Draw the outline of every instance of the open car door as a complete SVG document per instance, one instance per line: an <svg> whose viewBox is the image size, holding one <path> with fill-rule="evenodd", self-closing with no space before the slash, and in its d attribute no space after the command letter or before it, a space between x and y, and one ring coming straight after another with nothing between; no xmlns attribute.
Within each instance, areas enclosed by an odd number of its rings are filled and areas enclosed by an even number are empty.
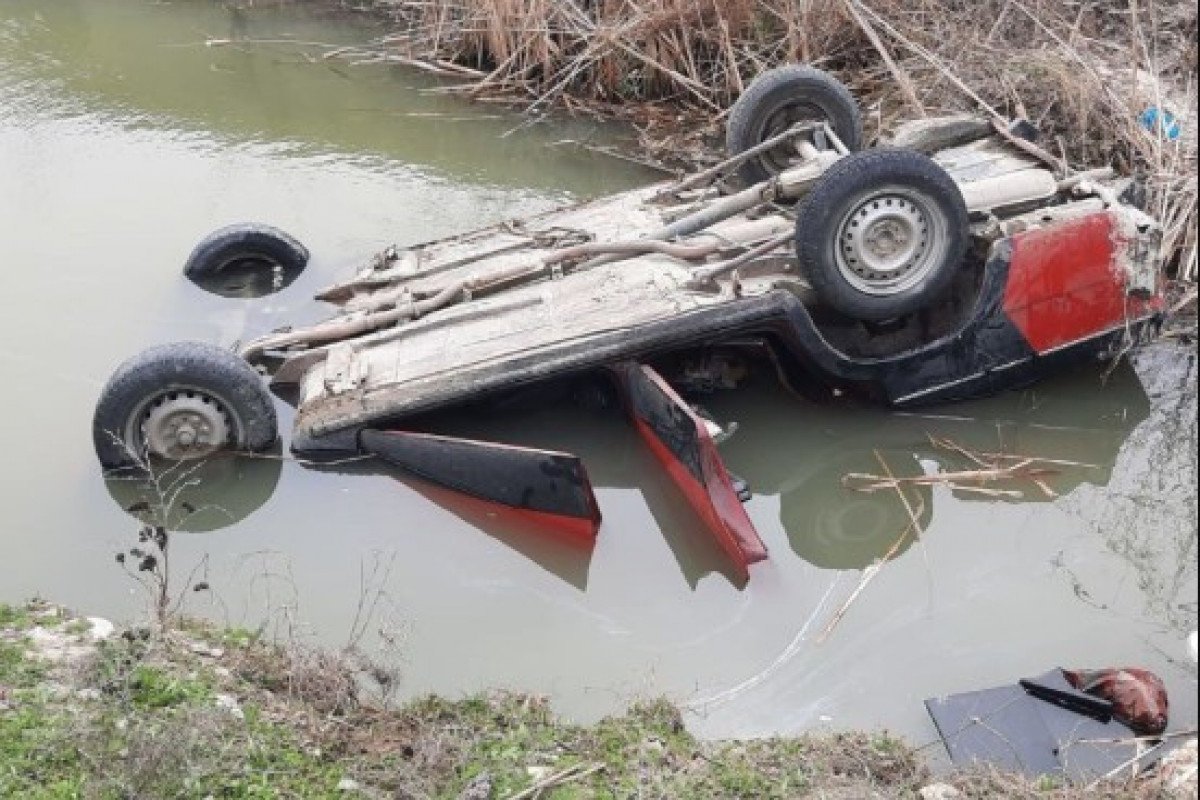
<svg viewBox="0 0 1200 800"><path fill-rule="evenodd" d="M767 559L767 551L746 511L703 419L693 411L655 370L648 366L630 362L625 362L614 367L624 394L626 407L638 432L710 534L730 559L741 577L748 580L750 564Z"/></svg>
<svg viewBox="0 0 1200 800"><path fill-rule="evenodd" d="M586 471L579 457L565 453L420 433L368 429L361 433L360 448L415 478L488 504L497 514L533 528L560 532L574 539L595 540L602 519Z"/></svg>

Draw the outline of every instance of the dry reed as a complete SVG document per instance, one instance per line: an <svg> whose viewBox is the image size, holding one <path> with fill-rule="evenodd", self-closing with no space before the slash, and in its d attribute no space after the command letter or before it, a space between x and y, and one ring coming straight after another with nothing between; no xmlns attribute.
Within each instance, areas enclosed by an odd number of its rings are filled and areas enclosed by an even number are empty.
<svg viewBox="0 0 1200 800"><path fill-rule="evenodd" d="M886 130L898 118L974 109L1006 118L1027 117L1042 129L1042 146L1076 166L1108 162L1145 180L1151 210L1164 222L1166 259L1175 274L1194 280L1197 272L1196 107L1196 7L1180 0L389 0L383 3L400 23L399 32L378 42L384 53L462 77L466 83L444 89L483 99L518 99L537 110L552 105L626 115L640 121L644 143L660 156L694 157L702 128L715 134L727 109L754 76L768 67L791 62L810 62L837 73L863 100L870 136ZM1171 110L1183 134L1173 140L1141 124L1142 113L1154 105Z"/></svg>

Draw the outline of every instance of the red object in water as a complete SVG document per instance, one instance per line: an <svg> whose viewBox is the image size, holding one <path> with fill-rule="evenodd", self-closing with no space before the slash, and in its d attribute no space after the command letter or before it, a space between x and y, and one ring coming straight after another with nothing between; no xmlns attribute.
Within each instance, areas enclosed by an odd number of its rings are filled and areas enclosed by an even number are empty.
<svg viewBox="0 0 1200 800"><path fill-rule="evenodd" d="M1130 296L1125 272L1118 260L1129 244L1121 237L1112 214L1106 211L1051 226L1018 234L1012 238L1012 251L1003 308L1031 347L1040 354L1118 329L1129 320L1142 318L1162 302Z"/></svg>
<svg viewBox="0 0 1200 800"><path fill-rule="evenodd" d="M590 550L596 544L600 523L599 516L585 518L520 508L436 485L421 479L409 479L408 485L433 502L477 528L494 536L505 537L514 542L517 536L545 537L582 550Z"/></svg>
<svg viewBox="0 0 1200 800"><path fill-rule="evenodd" d="M767 551L745 509L703 420L693 412L661 376L648 366L628 363L617 368L625 390L628 407L638 432L723 551L727 554L743 580L749 579L749 565L767 559Z"/></svg>
<svg viewBox="0 0 1200 800"><path fill-rule="evenodd" d="M1169 718L1168 698L1165 686L1160 678L1150 671L1138 668L1111 668L1098 670L1063 670L1067 680L1078 690L1113 702L1113 716L1140 736L1158 736L1166 729Z"/></svg>
<svg viewBox="0 0 1200 800"><path fill-rule="evenodd" d="M571 539L588 542L594 541L602 520L588 475L579 457L571 454L481 441L401 431L383 431L367 429L360 436L363 449L438 490L433 493L437 502L451 506L456 496L465 516L495 520L506 527L558 532Z"/></svg>

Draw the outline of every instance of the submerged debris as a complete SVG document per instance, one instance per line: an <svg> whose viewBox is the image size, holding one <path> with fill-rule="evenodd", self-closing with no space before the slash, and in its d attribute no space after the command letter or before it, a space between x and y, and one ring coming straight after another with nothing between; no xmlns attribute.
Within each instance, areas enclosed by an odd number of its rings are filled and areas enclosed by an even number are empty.
<svg viewBox="0 0 1200 800"><path fill-rule="evenodd" d="M1098 465L1069 460L1001 453L973 451L951 440L929 436L930 442L935 448L962 456L972 464L970 469L939 472L929 475L899 478L893 476L862 473L849 473L843 477L843 486L866 493L895 489L904 486L918 486L941 485L963 492L1010 499L1023 499L1028 489L999 487L992 484L1014 484L1029 483L1047 499L1059 496L1047 481L1049 477L1059 474L1064 467L1090 470L1101 469Z"/></svg>

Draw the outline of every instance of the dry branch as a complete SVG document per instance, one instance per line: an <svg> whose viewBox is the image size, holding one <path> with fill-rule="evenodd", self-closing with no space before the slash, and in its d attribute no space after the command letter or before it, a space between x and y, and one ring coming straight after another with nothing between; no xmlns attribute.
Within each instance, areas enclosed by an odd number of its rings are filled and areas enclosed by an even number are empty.
<svg viewBox="0 0 1200 800"><path fill-rule="evenodd" d="M642 149L653 161L696 167L720 140L723 115L749 82L764 69L802 59L831 71L849 85L869 112L871 135L889 130L902 116L984 110L1006 134L1009 119L1026 116L1042 131L1042 145L1012 141L1067 174L1072 165L1111 164L1123 175L1141 177L1148 193L1148 210L1163 223L1164 260L1177 277L1195 279L1197 268L1197 10L1190 3L1138 3L1134 14L1129 0L1082 0L1063 4L1041 0L976 0L951 4L940 0L610 0L559 2L522 0L390 0L399 30L363 48L325 47L326 53L353 60L401 61L463 81L447 91L489 101L501 99L541 110L552 104L634 120ZM1142 114L1152 107L1172 112L1181 135L1148 128ZM247 46L248 41L213 39L209 46ZM303 43L282 39L269 46L296 48Z"/></svg>
<svg viewBox="0 0 1200 800"><path fill-rule="evenodd" d="M999 498L1020 499L1026 496L1022 490L994 485L999 483L1028 482L1051 500L1059 496L1045 479L1060 473L1063 468L1098 469L1097 465L1078 461L1013 454L975 451L949 439L927 435L932 447L961 456L972 465L969 469L941 471L936 474L897 478L885 467L883 474L849 473L843 476L842 482L847 488L869 493L890 489L899 491L902 486L946 486L958 491Z"/></svg>
<svg viewBox="0 0 1200 800"><path fill-rule="evenodd" d="M874 28L858 9L856 0L844 0L846 8L867 37L898 84L903 95L914 112L922 117L928 117L926 110L918 95L910 77L896 62L891 53Z"/></svg>
<svg viewBox="0 0 1200 800"><path fill-rule="evenodd" d="M879 451L875 451L875 456L899 498L909 517L909 523L884 555L864 570L860 583L833 616L818 638L816 643L821 644L829 637L853 605L886 564L893 559L910 536L920 538L925 533L919 518L924 511L923 499L918 498L918 505L915 510L888 464Z"/></svg>
<svg viewBox="0 0 1200 800"><path fill-rule="evenodd" d="M584 779L605 769L606 765L602 763L588 764L578 764L563 770L535 783L526 789L509 796L508 800L526 800L537 797L546 790Z"/></svg>

